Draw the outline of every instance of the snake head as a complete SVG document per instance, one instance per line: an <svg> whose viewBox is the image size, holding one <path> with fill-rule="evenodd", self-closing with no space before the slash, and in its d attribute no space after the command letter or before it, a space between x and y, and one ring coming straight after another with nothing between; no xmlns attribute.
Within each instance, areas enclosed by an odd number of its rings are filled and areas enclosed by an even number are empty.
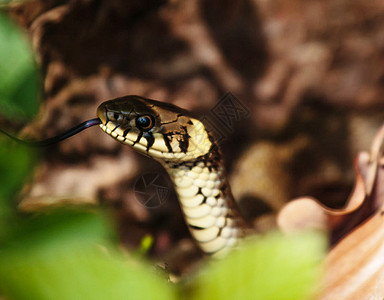
<svg viewBox="0 0 384 300"><path fill-rule="evenodd" d="M145 98L138 96L126 96L104 102L98 107L97 114L101 122L100 126L104 131L115 139L134 148L134 149L143 154L164 162L172 162L193 160L197 157L208 154L213 145L209 135L203 123L193 117L185 110L171 104Z"/></svg>

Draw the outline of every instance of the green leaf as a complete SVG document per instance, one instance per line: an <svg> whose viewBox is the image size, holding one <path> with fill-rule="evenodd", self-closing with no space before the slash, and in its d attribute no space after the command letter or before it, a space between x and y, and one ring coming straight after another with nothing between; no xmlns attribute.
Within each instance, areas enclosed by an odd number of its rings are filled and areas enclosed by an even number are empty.
<svg viewBox="0 0 384 300"><path fill-rule="evenodd" d="M3 14L0 13L0 104L0 113L4 116L10 119L15 118L19 120L24 120L31 117L37 113L39 105L38 101L39 79L35 64L32 50L25 34Z"/></svg>
<svg viewBox="0 0 384 300"><path fill-rule="evenodd" d="M224 260L212 263L196 280L190 299L197 300L228 300L241 299L286 300L310 299L316 289L321 273L320 265L325 252L326 238L317 231L293 236L285 236L278 234L272 234L246 242L243 248L233 252Z"/></svg>
<svg viewBox="0 0 384 300"><path fill-rule="evenodd" d="M38 110L39 105L37 96L39 83L37 72L29 42L25 34L3 14L0 14L0 113L5 119L12 120L24 121L35 115ZM34 151L22 145L18 145L5 136L0 133L0 176L1 180L0 185L0 242L8 228L8 224L14 222L12 219L13 209L16 205L16 196L19 190L33 169L36 159Z"/></svg>
<svg viewBox="0 0 384 300"><path fill-rule="evenodd" d="M14 195L21 186L26 178L31 172L36 160L35 153L30 149L25 146L17 144L9 139L8 137L0 136L0 172L1 176L0 191L0 199L6 199L13 198Z"/></svg>
<svg viewBox="0 0 384 300"><path fill-rule="evenodd" d="M48 299L133 299L137 300L146 299L175 299L174 287L156 275L155 270L144 262L125 257L116 250L109 238L109 221L97 214L77 213L67 213L57 213L31 221L29 229L24 228L0 250L0 293L4 294L7 299Z"/></svg>
<svg viewBox="0 0 384 300"><path fill-rule="evenodd" d="M16 205L16 195L30 173L32 172L34 164L36 160L35 153L26 147L11 141L6 136L0 136L0 176L1 180L0 187L0 242L8 230L13 221L14 208Z"/></svg>

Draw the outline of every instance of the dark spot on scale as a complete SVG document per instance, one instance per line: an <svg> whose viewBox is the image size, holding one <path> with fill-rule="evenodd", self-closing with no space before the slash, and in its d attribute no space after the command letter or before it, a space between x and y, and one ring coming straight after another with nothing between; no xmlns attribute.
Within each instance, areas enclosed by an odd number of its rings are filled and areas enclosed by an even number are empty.
<svg viewBox="0 0 384 300"><path fill-rule="evenodd" d="M141 130L139 134L138 135L138 136L136 140L132 145L133 146L140 141L143 135L143 133Z"/></svg>
<svg viewBox="0 0 384 300"><path fill-rule="evenodd" d="M180 127L183 129L182 139L183 143L179 142L181 151L183 151L185 154L188 151L190 135L189 135L186 127L184 126Z"/></svg>
<svg viewBox="0 0 384 300"><path fill-rule="evenodd" d="M218 232L217 235L217 236L221 236L222 231L225 226L224 227L220 227Z"/></svg>
<svg viewBox="0 0 384 300"><path fill-rule="evenodd" d="M198 230L203 230L207 228L202 227L189 224L188 225L191 229Z"/></svg>
<svg viewBox="0 0 384 300"><path fill-rule="evenodd" d="M170 153L173 153L173 150L171 146L169 138L169 134L162 134L163 136L164 141L167 148Z"/></svg>
<svg viewBox="0 0 384 300"><path fill-rule="evenodd" d="M130 130L130 128L128 128L124 130L123 135L125 137L126 137Z"/></svg>
<svg viewBox="0 0 384 300"><path fill-rule="evenodd" d="M121 126L119 125L115 126L115 128L110 132L113 132Z"/></svg>
<svg viewBox="0 0 384 300"><path fill-rule="evenodd" d="M188 151L189 141L188 139L180 138L182 139L178 139L179 145L180 150L184 153L186 153Z"/></svg>
<svg viewBox="0 0 384 300"><path fill-rule="evenodd" d="M187 123L187 124L192 125L193 125L193 123L190 119Z"/></svg>
<svg viewBox="0 0 384 300"><path fill-rule="evenodd" d="M144 136L144 137L147 141L147 148L146 150L148 153L150 146L151 148L154 143L154 137L152 133L146 132Z"/></svg>

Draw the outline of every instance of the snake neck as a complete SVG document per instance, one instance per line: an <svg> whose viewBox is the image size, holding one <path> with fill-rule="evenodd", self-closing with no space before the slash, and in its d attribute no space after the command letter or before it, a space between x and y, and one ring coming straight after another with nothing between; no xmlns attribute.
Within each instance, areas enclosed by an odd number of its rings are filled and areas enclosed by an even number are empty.
<svg viewBox="0 0 384 300"><path fill-rule="evenodd" d="M237 244L238 239L244 235L245 222L240 215L230 189L226 176L219 148L214 145L208 154L197 158L192 161L174 162L162 162L174 183L175 187L186 222L193 237L198 243L200 247L205 253L218 256L227 252Z"/></svg>

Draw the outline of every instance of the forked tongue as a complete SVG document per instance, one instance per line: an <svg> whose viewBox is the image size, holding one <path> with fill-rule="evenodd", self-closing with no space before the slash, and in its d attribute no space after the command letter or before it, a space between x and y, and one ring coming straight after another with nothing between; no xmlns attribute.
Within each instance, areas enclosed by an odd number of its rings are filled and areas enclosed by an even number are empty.
<svg viewBox="0 0 384 300"><path fill-rule="evenodd" d="M101 124L101 120L99 118L95 118L95 119L88 120L70 129L65 132L54 137L39 141L27 140L23 140L16 137L1 129L0 128L0 132L6 135L17 142L23 144L30 146L38 147L42 147L51 145L57 143L70 137L86 129L95 125Z"/></svg>

